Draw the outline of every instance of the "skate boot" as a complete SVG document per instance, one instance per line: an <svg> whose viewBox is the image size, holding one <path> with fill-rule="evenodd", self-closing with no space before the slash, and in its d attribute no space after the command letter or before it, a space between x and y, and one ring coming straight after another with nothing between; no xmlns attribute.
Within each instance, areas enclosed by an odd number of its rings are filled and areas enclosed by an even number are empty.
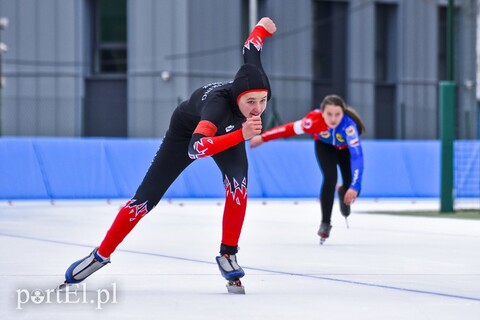
<svg viewBox="0 0 480 320"><path fill-rule="evenodd" d="M89 276L110 262L110 258L102 258L98 253L98 248L95 248L89 255L73 263L67 270L65 274L65 280L64 284L59 286L58 289L62 289L69 285L81 282Z"/></svg>
<svg viewBox="0 0 480 320"><path fill-rule="evenodd" d="M341 214L346 218L348 218L350 214L350 205L346 205L344 201L345 196L346 192L345 188L342 186L338 188L338 193L340 205Z"/></svg>
<svg viewBox="0 0 480 320"><path fill-rule="evenodd" d="M344 187L342 186L340 187L339 187L337 193L338 191L340 210L342 215L345 219L346 225L349 229L348 218L351 212L350 207L350 205L346 205L344 201L345 195L346 192Z"/></svg>
<svg viewBox="0 0 480 320"><path fill-rule="evenodd" d="M330 235L330 231L332 227L329 223L322 222L319 229L317 233L320 237L320 244L322 245L329 236Z"/></svg>
<svg viewBox="0 0 480 320"><path fill-rule="evenodd" d="M226 286L229 293L245 294L244 288L240 280L245 274L244 270L238 265L237 260L235 254L224 254L216 257L217 264L222 275L228 282Z"/></svg>

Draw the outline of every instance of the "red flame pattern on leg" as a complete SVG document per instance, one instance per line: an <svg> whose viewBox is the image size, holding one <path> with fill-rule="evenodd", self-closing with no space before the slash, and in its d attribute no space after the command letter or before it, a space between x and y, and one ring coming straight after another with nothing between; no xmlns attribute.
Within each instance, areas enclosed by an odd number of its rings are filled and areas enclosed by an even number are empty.
<svg viewBox="0 0 480 320"><path fill-rule="evenodd" d="M245 176L239 184L235 178L232 178L233 186L227 176L225 176L224 183L226 193L223 223L222 244L233 246L238 246L238 242L241 232L244 220L246 210L247 198L247 181Z"/></svg>
<svg viewBox="0 0 480 320"><path fill-rule="evenodd" d="M148 212L147 204L148 200L140 204L134 205L136 199L131 199L121 208L107 233L98 250L101 256L109 258L116 248L137 224Z"/></svg>

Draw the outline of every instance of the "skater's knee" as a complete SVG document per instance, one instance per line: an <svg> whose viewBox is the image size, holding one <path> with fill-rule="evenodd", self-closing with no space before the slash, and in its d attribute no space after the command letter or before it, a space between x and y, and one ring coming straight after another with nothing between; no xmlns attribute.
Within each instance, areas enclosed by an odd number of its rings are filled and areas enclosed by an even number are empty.
<svg viewBox="0 0 480 320"><path fill-rule="evenodd" d="M147 192L138 190L132 198L130 202L130 205L136 206L141 205L145 205L145 210L146 208L147 212L151 211L159 202L161 198L160 196L152 192Z"/></svg>
<svg viewBox="0 0 480 320"><path fill-rule="evenodd" d="M231 191L238 189L247 189L247 179L246 174L244 175L231 175L225 174L224 176L224 180L223 182L226 189L230 187Z"/></svg>

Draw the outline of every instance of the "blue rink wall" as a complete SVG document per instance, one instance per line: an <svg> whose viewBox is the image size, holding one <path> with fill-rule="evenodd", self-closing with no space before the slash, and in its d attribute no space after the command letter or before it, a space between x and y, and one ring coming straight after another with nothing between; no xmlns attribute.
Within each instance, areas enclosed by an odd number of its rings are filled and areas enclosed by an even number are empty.
<svg viewBox="0 0 480 320"><path fill-rule="evenodd" d="M160 144L161 139L103 139L55 138L5 138L0 138L0 199L6 200L21 199L80 199L103 198L130 198L141 181ZM440 141L382 141L366 140L363 144L365 160L362 197L439 197L440 183ZM252 150L247 147L249 162L249 197L299 197L303 198L318 197L323 177L316 162L312 140L290 140L272 141ZM211 158L197 160L185 170L166 193L165 198L222 198L224 194L221 173ZM454 178L456 197L480 197L480 140L455 141Z"/></svg>

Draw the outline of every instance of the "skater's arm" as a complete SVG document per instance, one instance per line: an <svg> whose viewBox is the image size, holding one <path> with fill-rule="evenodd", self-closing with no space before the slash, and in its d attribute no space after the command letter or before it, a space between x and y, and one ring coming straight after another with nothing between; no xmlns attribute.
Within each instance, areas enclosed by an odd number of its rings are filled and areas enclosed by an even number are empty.
<svg viewBox="0 0 480 320"><path fill-rule="evenodd" d="M349 188L359 192L361 189L361 185L363 174L364 165L363 156L363 151L358 130L355 123L352 121L350 125L346 128L344 133L348 148L350 152L350 161L351 167L352 181Z"/></svg>
<svg viewBox="0 0 480 320"><path fill-rule="evenodd" d="M278 126L264 132L259 136L255 137L251 140L250 147L254 148L260 145L264 142L272 140L281 138L285 138L306 133L311 134L318 133L329 129L325 122L323 118L322 114L320 110L314 110L309 113L302 119L297 121Z"/></svg>
<svg viewBox="0 0 480 320"><path fill-rule="evenodd" d="M218 136L207 136L197 131L193 134L189 145L188 154L191 159L203 158L214 155L242 142L244 139L242 134L242 130L237 130L230 133L224 135ZM200 123L199 126L208 126L208 123Z"/></svg>
<svg viewBox="0 0 480 320"><path fill-rule="evenodd" d="M190 158L194 159L207 157L219 153L255 136L261 132L262 125L260 116L255 116L247 119L243 124L242 128L226 134L218 136L215 136L217 130L217 126L208 120L204 120L200 121L192 136L189 146L188 153Z"/></svg>
<svg viewBox="0 0 480 320"><path fill-rule="evenodd" d="M347 205L351 205L356 199L358 195L358 191L355 190L351 188L349 188L345 194L344 201L345 204Z"/></svg>
<svg viewBox="0 0 480 320"><path fill-rule="evenodd" d="M244 63L252 64L256 65L265 75L261 61L261 53L263 46L264 41L266 37L271 37L276 30L276 27L274 23L270 18L264 17L258 23L254 28L248 37L244 44L243 49L243 53ZM266 78L267 83L268 93L267 100L270 100L271 96L271 89L270 84L268 78Z"/></svg>
<svg viewBox="0 0 480 320"><path fill-rule="evenodd" d="M261 63L260 55L263 45L265 37L271 37L276 30L276 27L274 23L270 18L264 17L259 21L250 34L244 44L243 48L243 52L244 62L254 64L258 66L263 69Z"/></svg>

